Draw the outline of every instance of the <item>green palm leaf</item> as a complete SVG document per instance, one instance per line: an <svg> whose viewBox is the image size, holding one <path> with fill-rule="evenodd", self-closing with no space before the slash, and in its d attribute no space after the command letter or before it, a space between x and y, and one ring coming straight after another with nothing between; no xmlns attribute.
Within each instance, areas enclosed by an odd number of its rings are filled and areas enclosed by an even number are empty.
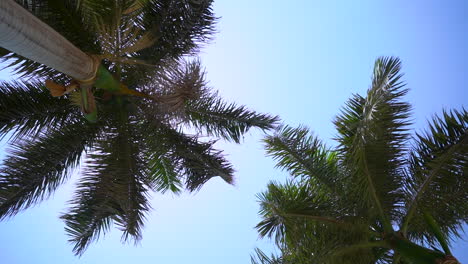
<svg viewBox="0 0 468 264"><path fill-rule="evenodd" d="M407 92L401 79L399 58L378 58L375 64L372 85L365 98L358 95L349 100L342 112L334 122L339 134L337 139L340 145L340 153L346 165L352 172L352 176L357 183L355 192L366 196L367 205L376 208L386 230L391 231L390 219L398 217L389 215L388 212L395 212L395 206L402 202L402 189L401 166L404 162L405 144L408 134L407 129L410 105L400 100Z"/></svg>
<svg viewBox="0 0 468 264"><path fill-rule="evenodd" d="M267 136L264 140L267 155L273 157L277 163L276 167L287 170L293 177L305 178L312 181L316 184L329 188L331 190L338 188L339 182L341 175L338 169L338 160L336 154L328 149L318 138L314 137L310 131L304 127L293 128L288 126L278 127L275 134L271 136Z"/></svg>
<svg viewBox="0 0 468 264"><path fill-rule="evenodd" d="M9 154L0 168L0 218L14 215L20 211L46 198L62 183L66 180L70 173L77 164L85 148L91 144L100 127L93 125L84 125L79 122L70 124L65 127L42 134L35 138L28 138L13 144Z"/></svg>
<svg viewBox="0 0 468 264"><path fill-rule="evenodd" d="M208 135L219 137L239 143L241 140L241 136L247 132L250 128L255 127L265 130L269 130L275 127L279 119L278 117L265 114L260 114L249 110L244 106L237 106L234 104L229 104L225 102L215 94L206 94L198 100L189 103L186 109L187 116L191 124L198 129L202 130Z"/></svg>
<svg viewBox="0 0 468 264"><path fill-rule="evenodd" d="M354 252L342 252L343 248L348 248L359 244L370 243L369 234L373 234L359 217L347 216L338 205L326 195L322 195L313 190L306 184L299 182L289 182L283 185L272 183L268 185L268 191L260 195L260 213L263 219L257 226L260 236L274 237L280 248L284 245L289 249L294 251L293 255L298 258L321 263L351 263L359 259L374 259L374 254L367 248L356 247ZM357 252L359 257L350 257Z"/></svg>
<svg viewBox="0 0 468 264"><path fill-rule="evenodd" d="M414 150L410 159L410 169L412 176L408 181L406 211L401 229L412 237L422 240L429 241L432 245L436 236L426 222L423 216L425 212L432 216L444 234L460 236L458 231L462 224L468 222L468 206L466 202L468 198L468 182L466 178L468 158L468 113L464 108L461 112L455 110L443 113L442 117L434 117L427 132L423 134L417 134Z"/></svg>
<svg viewBox="0 0 468 264"><path fill-rule="evenodd" d="M188 190L193 191L198 189L211 178L219 176L228 183L232 183L234 171L231 164L224 158L221 152L213 148L214 142L199 142L195 136L188 136L177 130L162 123L149 122L144 125L154 131L157 131L157 136L152 140L158 140L158 143L163 146L173 163L172 163L180 177L185 179L185 185ZM156 153L161 152L156 150Z"/></svg>
<svg viewBox="0 0 468 264"><path fill-rule="evenodd" d="M181 192L182 184L179 174L179 169L176 163L170 155L152 151L153 153L149 155L149 170L151 186L157 191L164 193L169 190L172 192L177 194Z"/></svg>

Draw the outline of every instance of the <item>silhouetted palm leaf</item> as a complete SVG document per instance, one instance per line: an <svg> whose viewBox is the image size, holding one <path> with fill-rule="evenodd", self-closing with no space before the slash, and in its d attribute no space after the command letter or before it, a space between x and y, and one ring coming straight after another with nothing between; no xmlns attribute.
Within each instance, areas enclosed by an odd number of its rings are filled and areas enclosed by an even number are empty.
<svg viewBox="0 0 468 264"><path fill-rule="evenodd" d="M41 134L36 137L31 137L12 143L9 153L4 162L0 170L0 219L7 216L11 216L49 196L54 190L70 176L70 172L79 162L81 155L87 146L92 145L94 139L99 131L100 127L94 124L83 124L83 122L75 122L53 130L48 130L46 134Z"/></svg>
<svg viewBox="0 0 468 264"><path fill-rule="evenodd" d="M58 128L71 121L77 121L82 119L79 109L70 104L70 101L63 97L59 98L54 98L50 96L50 92L40 82L12 82L8 83L4 82L0 84L0 134L4 135L8 132L10 132L9 136L13 138L34 137L36 134L49 128Z"/></svg>

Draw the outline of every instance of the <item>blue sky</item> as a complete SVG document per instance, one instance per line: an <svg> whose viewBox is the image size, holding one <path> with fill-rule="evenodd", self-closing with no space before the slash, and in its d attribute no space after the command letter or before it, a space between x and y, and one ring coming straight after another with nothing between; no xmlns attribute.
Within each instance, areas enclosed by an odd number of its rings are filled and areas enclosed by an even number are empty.
<svg viewBox="0 0 468 264"><path fill-rule="evenodd" d="M364 93L369 86L373 62L379 56L399 56L403 64L404 78L411 90L407 97L414 107L414 128L420 131L431 116L443 109L467 107L468 95L466 84L468 51L468 2L464 1L286 1L249 0L227 1L217 0L214 5L214 12L221 17L218 26L219 32L214 41L203 49L201 57L208 73L207 78L226 100L244 104L254 110L280 115L285 122L291 125L305 124L329 144L335 133L331 121L351 93ZM64 224L57 218L66 208L73 191L74 177L47 201L8 220L0 223L0 258L6 263L165 263L249 263L249 256L256 246L270 251L273 247L268 240L259 240L254 227L258 222L256 194L264 190L268 180L285 180L288 175L275 169L272 159L264 157L260 132L254 130L246 136L242 145L219 143L236 169L236 186L230 186L217 179L210 181L197 194L184 194L180 196L155 194L152 199L153 211L149 214L142 241L137 245L120 243L120 232L114 229L104 238L93 244L80 259L73 256L64 231ZM454 254L463 262L468 263L468 254L461 249L468 248L468 243L456 241ZM5 72L1 77L8 78Z"/></svg>

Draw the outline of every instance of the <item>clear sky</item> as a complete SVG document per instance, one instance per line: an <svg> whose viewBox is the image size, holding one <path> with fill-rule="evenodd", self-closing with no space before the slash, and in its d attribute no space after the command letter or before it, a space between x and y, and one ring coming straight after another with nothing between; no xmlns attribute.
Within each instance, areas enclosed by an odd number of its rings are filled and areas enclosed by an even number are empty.
<svg viewBox="0 0 468 264"><path fill-rule="evenodd" d="M235 1L215 0L214 11L220 18L216 39L202 51L201 58L207 70L210 83L225 99L246 105L251 109L280 115L286 123L293 125L306 124L328 143L335 134L331 121L351 93L364 93L369 86L373 62L379 56L399 56L402 60L405 79L411 89L407 98L414 106L414 128L421 130L431 115L445 109L468 107L468 92L466 81L468 74L468 1L408 1L404 0L384 1L239 0ZM197 194L169 195L154 195L152 201L154 209L148 218L140 245L120 244L120 232L114 229L104 238L92 244L81 258L74 257L64 232L64 224L57 218L66 208L73 191L73 179L48 200L0 224L0 259L5 263L65 264L72 263L157 263L164 264L187 263L199 264L219 263L232 264L249 263L249 257L256 245L268 251L273 248L268 240L260 241L254 227L259 221L257 214L258 208L255 195L264 190L269 180L283 181L288 175L273 168L273 161L265 157L260 141L262 134L254 130L246 136L242 145L219 143L236 169L236 186L230 186L217 179L210 181ZM468 263L468 243L455 241L455 254L461 262Z"/></svg>

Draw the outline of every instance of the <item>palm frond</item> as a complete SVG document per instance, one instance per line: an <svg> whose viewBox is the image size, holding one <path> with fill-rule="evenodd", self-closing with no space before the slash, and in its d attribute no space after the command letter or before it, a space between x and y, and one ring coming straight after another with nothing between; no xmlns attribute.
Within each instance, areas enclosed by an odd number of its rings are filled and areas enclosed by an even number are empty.
<svg viewBox="0 0 468 264"><path fill-rule="evenodd" d="M400 99L408 92L401 80L400 67L400 62L398 58L378 58L375 64L372 85L365 98L356 95L347 102L346 106L334 122L338 132L339 152L345 164L350 170L358 188L354 191L363 195L368 205L376 208L387 232L391 230L390 219L396 219L394 215L390 216L387 212L396 212L396 208L402 203L402 186L401 167L404 163L405 145L408 134L407 129L410 105Z"/></svg>
<svg viewBox="0 0 468 264"><path fill-rule="evenodd" d="M194 127L206 133L207 135L219 137L239 143L241 140L243 135L251 128L255 127L264 130L269 130L275 127L279 121L279 117L266 114L257 113L249 110L244 106L238 106L232 103L226 103L216 94L206 94L199 99L190 101L188 103L185 110L188 120Z"/></svg>
<svg viewBox="0 0 468 264"><path fill-rule="evenodd" d="M308 183L290 181L284 185L273 183L268 184L268 191L258 196L260 203L260 215L265 219L257 225L260 236L274 237L277 242L283 241L288 224L290 229L288 232L290 236L294 236L293 230L295 221L307 221L329 226L336 228L338 230L350 232L355 227L361 227L356 224L353 216L347 216L343 213L342 208L338 208L339 204L335 201L327 197L327 193L320 193L310 187ZM303 236L300 232L298 235Z"/></svg>
<svg viewBox="0 0 468 264"><path fill-rule="evenodd" d="M108 186L114 187L112 184L111 174L106 177L94 177L89 175L82 178L82 182L78 185L78 189L73 200L78 199L75 203L74 207L66 214L60 217L64 220L66 225L65 230L71 238L68 240L73 244L73 250L76 255L81 255L91 242L98 239L102 233L104 234L109 230L112 223L112 217L124 211L117 204L108 197L107 193L112 193Z"/></svg>
<svg viewBox="0 0 468 264"><path fill-rule="evenodd" d="M174 154L175 156L180 158L185 177L185 185L188 190L193 191L197 190L211 178L219 176L227 183L232 184L233 182L233 176L234 170L231 165L224 157L222 151L216 150L213 146L215 142L198 142L193 138L185 136L173 134L175 136L179 138L177 142L172 141Z"/></svg>
<svg viewBox="0 0 468 264"><path fill-rule="evenodd" d="M145 7L145 14L141 22L146 30L151 32L158 39L152 47L137 52L134 58L141 59L152 64L157 64L162 61L179 58L184 55L193 54L197 52L201 44L209 40L215 31L214 26L216 19L211 8L212 0L203 0L199 1L185 0L179 1L169 0L150 1Z"/></svg>
<svg viewBox="0 0 468 264"><path fill-rule="evenodd" d="M167 149L168 145L162 139L159 135L160 125L154 120L150 122L142 122L139 124L135 124L135 128L139 130L143 134L150 135L143 138L140 143L140 149L142 156L142 160L147 164L148 172L148 184L153 190L164 193L168 191L178 194L181 190L183 186L183 172L178 158L173 155L173 151Z"/></svg>
<svg viewBox="0 0 468 264"><path fill-rule="evenodd" d="M148 167L141 156L141 143L145 135L140 133L133 125L140 120L134 120L131 116L123 119L121 118L120 122L124 122L117 127L118 134L115 142L121 146L114 145L110 145L111 160L107 169L112 169L115 175L121 175L125 177L121 182L125 184L122 193L127 193L126 201L121 204L124 209L124 213L117 222L123 232L123 240L125 241L130 237L134 238L137 243L142 237L141 230L145 220L145 214L150 208L149 202L147 198L148 189L150 188L148 178ZM121 109L121 115L126 115L126 112ZM112 140L106 140L112 144Z"/></svg>
<svg viewBox="0 0 468 264"><path fill-rule="evenodd" d="M106 232L109 228L111 223L115 222L123 232L122 239L126 240L131 237L138 241L141 237L141 231L145 218L145 214L150 208L146 194L148 190L146 170L140 160L138 145L135 140L136 134L123 131L124 128L114 129L108 128L90 155L84 172L84 176L80 182L75 196L72 200L73 205L67 214L62 216L66 224L66 230L70 237L69 241L74 243L74 253L80 256L92 241L98 239L101 232Z"/></svg>
<svg viewBox="0 0 468 264"><path fill-rule="evenodd" d="M263 219L257 226L260 236L273 237L279 247L285 246L292 251L292 258L313 260L319 263L353 263L356 259L348 256L334 254L339 250L343 248L372 241L373 234L368 229L368 225L358 217L348 216L339 209L338 204L321 194L314 192L305 184L298 182L290 182L284 185L274 184L269 184L267 192L260 195L260 214ZM375 259L373 252L367 248L363 249L359 248L359 259ZM337 262L328 262L333 260Z"/></svg>
<svg viewBox="0 0 468 264"><path fill-rule="evenodd" d="M151 81L140 88L144 92L152 96L156 102L160 104L159 112L169 113L173 116L186 106L187 101L194 100L198 100L204 89L206 89L206 83L204 78L205 74L201 68L201 64L199 60L195 60L191 61L187 60L175 60L170 63L165 64L165 66L157 71L151 77Z"/></svg>
<svg viewBox="0 0 468 264"><path fill-rule="evenodd" d="M55 80L60 80L64 81L69 79L65 75L57 71L42 64L35 62L15 53L10 52L10 51L0 47L0 62L5 65L4 69L8 68L10 70L21 78L27 77L32 78L47 77L51 78Z"/></svg>
<svg viewBox="0 0 468 264"><path fill-rule="evenodd" d="M258 248L255 248L255 256L251 255L251 264L281 264L285 263L281 257L278 257L272 254L273 255L269 256L263 252L263 251Z"/></svg>
<svg viewBox="0 0 468 264"><path fill-rule="evenodd" d="M289 190L284 186L274 183L270 183L266 192L257 195L260 205L260 209L259 214L263 219L256 227L259 233L260 237L266 237L273 238L277 244L281 244L286 234L286 230L285 221L287 220L281 207L285 199L289 200L285 193ZM303 189L297 188L293 189L293 185L289 185L289 188L293 190L288 193L292 193L294 198L305 193L300 191ZM288 205L287 201L285 204Z"/></svg>
<svg viewBox="0 0 468 264"><path fill-rule="evenodd" d="M5 136L8 132L13 131L10 135L11 138L31 137L48 129L58 129L68 122L81 120L81 116L78 109L72 106L65 97L57 98L52 97L49 92L41 82L4 82L0 84L0 135Z"/></svg>
<svg viewBox="0 0 468 264"><path fill-rule="evenodd" d="M158 148L155 152L155 148L151 148L150 152L148 156L149 160L149 170L151 186L157 191L164 193L169 190L174 193L178 194L181 190L182 184L179 174L180 173L179 169L170 155L166 154L162 154Z"/></svg>
<svg viewBox="0 0 468 264"><path fill-rule="evenodd" d="M50 130L45 134L41 134L37 137L25 139L19 142L14 142L10 150L10 154L6 158L0 170L0 218L14 215L23 209L33 205L48 197L60 184L66 180L70 173L79 161L82 153L89 144L91 144L99 128L95 125L82 124L80 121L55 130Z"/></svg>
<svg viewBox="0 0 468 264"><path fill-rule="evenodd" d="M185 180L185 185L188 190L193 191L198 189L211 178L219 176L228 183L232 183L234 171L231 164L225 159L221 152L213 148L214 142L199 142L197 136L189 136L180 131L162 123L157 123L153 120L147 123L147 127L152 129L153 140L159 140L159 144L163 145L175 166L176 170Z"/></svg>
<svg viewBox="0 0 468 264"><path fill-rule="evenodd" d="M468 170L468 112L464 109L460 111L444 111L442 117L435 116L429 126L429 130L422 134L417 134L413 152L410 157L410 171L412 177L408 179L407 191L406 214L401 227L403 232L407 232L410 237L433 244L435 238L434 233L424 220L424 212L429 213L439 225L442 232L451 236L460 236L459 231L463 224L468 222L468 182L466 178Z"/></svg>
<svg viewBox="0 0 468 264"><path fill-rule="evenodd" d="M336 190L340 177L340 173L338 170L338 160L336 154L325 146L322 141L317 138L310 132L308 128L302 127L294 128L287 126L282 126L277 129L274 135L267 136L264 140L267 155L273 157L276 161L276 167L287 170L293 177L297 177L308 181L312 181L316 184L328 187L331 190Z"/></svg>
<svg viewBox="0 0 468 264"><path fill-rule="evenodd" d="M214 146L215 141L201 142L198 135L186 135L182 129L178 127L180 125L164 115L161 116L157 106L153 104L138 104L139 114L139 119L142 119L141 126L143 132L146 136L148 142L144 144L150 148L146 157L150 157L152 152L158 157L167 158L173 168L179 179L184 179L186 188L191 191L195 191L210 179L216 176L219 176L228 183L232 183L234 171L231 164L225 159L221 151L215 149Z"/></svg>

